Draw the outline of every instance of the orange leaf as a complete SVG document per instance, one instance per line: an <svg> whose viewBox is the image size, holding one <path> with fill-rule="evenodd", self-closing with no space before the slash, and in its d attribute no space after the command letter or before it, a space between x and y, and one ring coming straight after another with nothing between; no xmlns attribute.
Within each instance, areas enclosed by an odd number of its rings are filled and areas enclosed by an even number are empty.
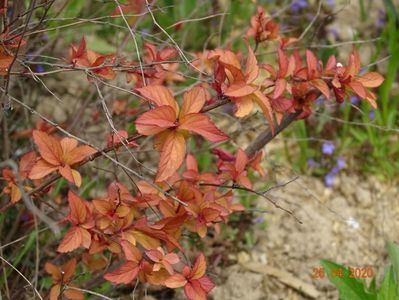
<svg viewBox="0 0 399 300"><path fill-rule="evenodd" d="M175 111L177 116L178 110L178 108L175 100L170 89L167 88L163 86L157 85L150 85L152 86L147 86L142 88L138 88L137 91L144 97L148 100L154 103L158 106L162 106L164 105L172 107Z"/></svg>
<svg viewBox="0 0 399 300"><path fill-rule="evenodd" d="M289 65L289 61L286 55L283 51L282 49L278 49L278 56L279 72L278 70L279 77L283 78L287 76Z"/></svg>
<svg viewBox="0 0 399 300"><path fill-rule="evenodd" d="M190 273L190 279L198 279L204 276L206 271L206 264L205 257L203 253L200 253L196 259L196 260L192 269Z"/></svg>
<svg viewBox="0 0 399 300"><path fill-rule="evenodd" d="M238 174L242 173L245 169L247 164L248 164L248 157L244 151L240 148L237 151L235 164L235 168Z"/></svg>
<svg viewBox="0 0 399 300"><path fill-rule="evenodd" d="M109 281L118 284L128 284L134 280L137 276L139 272L139 268L135 262L128 262L124 264L121 267L114 271L110 273L104 274L104 278Z"/></svg>
<svg viewBox="0 0 399 300"><path fill-rule="evenodd" d="M185 285L184 290L185 294L189 300L205 300L207 299L207 295L205 291L205 290L202 289L199 282L197 281L193 281L195 282L190 282Z"/></svg>
<svg viewBox="0 0 399 300"><path fill-rule="evenodd" d="M358 78L357 77L357 81L361 83L364 87L370 88L374 88L379 86L383 83L384 79L384 77L380 74L376 72L369 72Z"/></svg>
<svg viewBox="0 0 399 300"><path fill-rule="evenodd" d="M86 221L87 213L86 206L82 199L73 192L69 190L68 195L68 202L70 210L69 216L68 217L71 222L75 225L81 224L85 222Z"/></svg>
<svg viewBox="0 0 399 300"><path fill-rule="evenodd" d="M186 147L185 140L184 136L180 133L173 131L166 137L164 142L163 147L161 151L160 159L156 178L155 182L160 182L166 180L170 177L176 172L183 162L186 151Z"/></svg>
<svg viewBox="0 0 399 300"><path fill-rule="evenodd" d="M58 169L58 167L51 164L40 158L32 168L29 173L29 178L32 179L40 179L44 177L49 174Z"/></svg>
<svg viewBox="0 0 399 300"><path fill-rule="evenodd" d="M18 186L14 184L10 184L9 187L10 185L11 193L10 191L11 202L15 204L16 203L21 199L22 195L22 194Z"/></svg>
<svg viewBox="0 0 399 300"><path fill-rule="evenodd" d="M75 139L67 137L66 137L62 139L61 139L60 143L63 153L64 157L70 152L77 147L78 143L79 142Z"/></svg>
<svg viewBox="0 0 399 300"><path fill-rule="evenodd" d="M202 87L198 86L197 86L184 93L183 100L183 105L180 112L180 117L182 117L190 113L196 113L200 112L206 101L208 100L209 96L207 90Z"/></svg>
<svg viewBox="0 0 399 300"><path fill-rule="evenodd" d="M131 261L138 263L142 258L142 256L140 252L137 247L133 246L130 242L122 240L120 244L121 244L123 252L124 252L126 259L126 260Z"/></svg>
<svg viewBox="0 0 399 300"><path fill-rule="evenodd" d="M250 85L245 84L247 83L242 82L240 83L236 83L229 86L223 94L229 97L241 97L249 95L253 93L257 90L258 90L258 87Z"/></svg>
<svg viewBox="0 0 399 300"><path fill-rule="evenodd" d="M77 263L76 258L73 258L70 260L62 266L63 273L64 271L63 278L64 282L69 282L72 278L75 272L76 265Z"/></svg>
<svg viewBox="0 0 399 300"><path fill-rule="evenodd" d="M232 51L221 49L217 49L209 52L208 59L212 59L217 58L219 61L221 63L228 68L232 67L239 70L241 68L240 63L236 55Z"/></svg>
<svg viewBox="0 0 399 300"><path fill-rule="evenodd" d="M53 281L56 282L60 280L61 280L62 276L60 269L55 265L47 261L44 267L45 271L52 276Z"/></svg>
<svg viewBox="0 0 399 300"><path fill-rule="evenodd" d="M326 82L324 80L320 79L314 79L310 81L310 84L316 88L328 99L329 99L330 95L330 91L328 86Z"/></svg>
<svg viewBox="0 0 399 300"><path fill-rule="evenodd" d="M176 273L165 280L164 285L169 288L177 288L185 286L187 282L186 278L182 275L178 273Z"/></svg>
<svg viewBox="0 0 399 300"><path fill-rule="evenodd" d="M367 93L365 87L359 82L354 80L350 82L349 85L353 91L353 92L357 94L360 98L365 99L367 98Z"/></svg>
<svg viewBox="0 0 399 300"><path fill-rule="evenodd" d="M58 140L44 132L35 130L33 132L33 138L35 143L38 147L39 152L43 159L49 163L56 166L60 165L61 161L62 161L63 153L60 142Z"/></svg>
<svg viewBox="0 0 399 300"><path fill-rule="evenodd" d="M22 156L20 160L19 166L20 176L23 178L27 178L29 175L29 173L34 165L36 161L36 153L33 151L31 151Z"/></svg>
<svg viewBox="0 0 399 300"><path fill-rule="evenodd" d="M251 113L251 112L253 109L253 98L252 94L247 96L236 98L234 99L235 107L236 107L235 116L239 117L240 118L244 117Z"/></svg>
<svg viewBox="0 0 399 300"><path fill-rule="evenodd" d="M97 152L95 149L87 145L83 145L75 148L69 152L65 154L64 160L65 164L73 165L83 160L87 157Z"/></svg>
<svg viewBox="0 0 399 300"><path fill-rule="evenodd" d="M153 249L154 249L160 246L160 241L156 238L150 236L140 231L136 230L132 230L132 234L139 244L140 243L146 250Z"/></svg>
<svg viewBox="0 0 399 300"><path fill-rule="evenodd" d="M59 296L61 292L61 285L59 284L54 285L52 288L51 287L49 299L52 300L58 300Z"/></svg>
<svg viewBox="0 0 399 300"><path fill-rule="evenodd" d="M245 68L244 75L247 83L251 83L257 79L259 72L259 68L257 64L257 60L255 55L251 47L248 44L248 55Z"/></svg>
<svg viewBox="0 0 399 300"><path fill-rule="evenodd" d="M74 226L67 232L56 251L63 253L70 252L76 249L81 245L82 241L82 234L79 227L75 226Z"/></svg>
<svg viewBox="0 0 399 300"><path fill-rule="evenodd" d="M104 200L92 200L94 207L101 215L107 216L110 211L111 213L113 209L113 205L108 201Z"/></svg>
<svg viewBox="0 0 399 300"><path fill-rule="evenodd" d="M66 288L63 293L63 297L64 295L67 299L74 300L83 300L85 299L84 294L80 291L72 289ZM71 287L75 287L76 286L72 284L68 285Z"/></svg>
<svg viewBox="0 0 399 300"><path fill-rule="evenodd" d="M81 176L79 172L73 169L68 165L63 166L65 167L59 167L58 170L62 176L70 182L74 184L78 187L80 187L82 180Z"/></svg>
<svg viewBox="0 0 399 300"><path fill-rule="evenodd" d="M271 128L273 135L274 133L274 126L273 113L270 101L265 95L258 90L254 93L256 97L254 99L258 105L259 105L268 121Z"/></svg>
<svg viewBox="0 0 399 300"><path fill-rule="evenodd" d="M316 57L313 52L309 51L311 50L306 50L307 67L308 73L308 79L312 79L316 77L318 73L317 65L318 67L318 62Z"/></svg>
<svg viewBox="0 0 399 300"><path fill-rule="evenodd" d="M273 93L273 97L274 99L280 97L284 92L287 86L287 81L284 79L280 79L282 78L278 79L277 79L275 83L275 88Z"/></svg>
<svg viewBox="0 0 399 300"><path fill-rule="evenodd" d="M0 56L0 75L6 75L8 72L10 66L14 59L14 56L9 55L5 53L1 53Z"/></svg>
<svg viewBox="0 0 399 300"><path fill-rule="evenodd" d="M200 135L206 139L212 142L218 142L227 140L228 136L217 128L207 115L200 113L192 113L184 116L180 121L181 123L179 127L180 130L186 130Z"/></svg>
<svg viewBox="0 0 399 300"><path fill-rule="evenodd" d="M81 227L79 227L82 237L82 246L87 249L89 249L91 244L91 234L85 229Z"/></svg>
<svg viewBox="0 0 399 300"><path fill-rule="evenodd" d="M167 106L163 105L149 111L141 115L135 122L137 130L140 134L147 135L153 135L161 132L168 128L175 126L176 118L176 112L171 106Z"/></svg>

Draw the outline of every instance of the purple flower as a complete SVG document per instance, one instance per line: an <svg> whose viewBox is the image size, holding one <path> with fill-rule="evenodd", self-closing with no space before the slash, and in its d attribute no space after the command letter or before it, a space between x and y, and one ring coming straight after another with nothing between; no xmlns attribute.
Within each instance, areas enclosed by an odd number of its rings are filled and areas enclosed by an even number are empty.
<svg viewBox="0 0 399 300"><path fill-rule="evenodd" d="M335 145L331 142L326 142L322 144L322 153L326 155L331 155L333 154L335 149Z"/></svg>
<svg viewBox="0 0 399 300"><path fill-rule="evenodd" d="M374 120L375 116L375 110L369 110L369 114L368 115L370 120Z"/></svg>
<svg viewBox="0 0 399 300"><path fill-rule="evenodd" d="M264 222L265 220L263 216L259 216L255 218L254 221L255 224L260 224Z"/></svg>
<svg viewBox="0 0 399 300"><path fill-rule="evenodd" d="M297 0L293 1L290 8L293 13L295 14L297 13L304 8L306 8L308 5L307 0Z"/></svg>
<svg viewBox="0 0 399 300"><path fill-rule="evenodd" d="M327 187L332 187L335 181L335 176L337 175L331 172L329 172L324 178L324 182Z"/></svg>
<svg viewBox="0 0 399 300"><path fill-rule="evenodd" d="M382 9L381 8L378 12L378 15L375 25L377 28L383 28L385 26L385 22L386 16L385 11Z"/></svg>
<svg viewBox="0 0 399 300"><path fill-rule="evenodd" d="M351 96L350 99L351 104L356 105L360 102L360 101L359 97L355 96Z"/></svg>
<svg viewBox="0 0 399 300"><path fill-rule="evenodd" d="M336 28L337 27L330 27L328 30L333 36L336 40L337 39L339 38L339 34Z"/></svg>
<svg viewBox="0 0 399 300"><path fill-rule="evenodd" d="M336 165L340 171L342 169L345 167L345 159L342 157L338 157L336 161L337 164Z"/></svg>
<svg viewBox="0 0 399 300"><path fill-rule="evenodd" d="M45 69L43 65L37 65L36 68L36 72L38 73L42 73L46 70Z"/></svg>
<svg viewBox="0 0 399 300"><path fill-rule="evenodd" d="M307 162L308 167L311 168L315 168L317 166L317 162L313 159L308 159Z"/></svg>
<svg viewBox="0 0 399 300"><path fill-rule="evenodd" d="M335 1L336 0L326 0L326 4L329 6L334 6L336 4Z"/></svg>
<svg viewBox="0 0 399 300"><path fill-rule="evenodd" d="M339 173L340 169L338 166L336 166L332 168L330 172L331 174L335 175Z"/></svg>

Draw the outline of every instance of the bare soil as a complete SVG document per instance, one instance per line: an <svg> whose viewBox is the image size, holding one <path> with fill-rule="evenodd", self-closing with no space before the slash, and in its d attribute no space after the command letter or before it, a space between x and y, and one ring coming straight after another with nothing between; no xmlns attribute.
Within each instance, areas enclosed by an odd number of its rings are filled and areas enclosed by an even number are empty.
<svg viewBox="0 0 399 300"><path fill-rule="evenodd" d="M259 201L258 207L270 210L264 216L268 224L267 230L256 230L256 244L253 249L230 256L238 262L222 272L224 283L215 288L212 294L215 299L275 300L280 299L290 300L309 299L338 299L338 293L326 278L322 279L312 279L313 268L321 268L320 259L327 259L352 267L362 267L371 266L376 274L380 277L387 262L385 244L387 240L399 241L399 189L397 185L380 183L372 178L364 178L354 175L345 174L340 176L334 188L330 189L324 187L323 183L320 179L303 176L284 187L271 192L272 199L277 200L279 205L292 211L301 224L292 216L266 202ZM290 174L282 172L278 177L283 182L290 178ZM300 288L304 292L298 291L298 281Z"/></svg>

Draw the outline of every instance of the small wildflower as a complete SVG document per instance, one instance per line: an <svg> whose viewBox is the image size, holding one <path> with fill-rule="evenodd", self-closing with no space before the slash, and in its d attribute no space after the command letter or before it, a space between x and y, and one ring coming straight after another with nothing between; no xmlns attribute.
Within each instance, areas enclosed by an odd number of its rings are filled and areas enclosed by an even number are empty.
<svg viewBox="0 0 399 300"><path fill-rule="evenodd" d="M296 1L292 2L291 7L290 6L291 11L295 14L297 13L301 10L307 7L308 5L307 0L294 0Z"/></svg>
<svg viewBox="0 0 399 300"><path fill-rule="evenodd" d="M355 96L351 96L350 99L351 104L356 105L360 102L360 101L359 97Z"/></svg>
<svg viewBox="0 0 399 300"><path fill-rule="evenodd" d="M26 55L26 60L29 61L33 60L33 58L34 58L32 53L28 52Z"/></svg>
<svg viewBox="0 0 399 300"><path fill-rule="evenodd" d="M336 166L332 168L330 172L330 173L334 175L338 174L341 169L337 166Z"/></svg>
<svg viewBox="0 0 399 300"><path fill-rule="evenodd" d="M260 224L264 222L265 220L263 216L259 216L255 218L254 221L255 224Z"/></svg>
<svg viewBox="0 0 399 300"><path fill-rule="evenodd" d="M335 181L335 178L336 174L334 174L331 172L329 172L324 178L324 182L327 187L332 187Z"/></svg>
<svg viewBox="0 0 399 300"><path fill-rule="evenodd" d="M335 0L326 0L326 4L329 6L335 6L336 3Z"/></svg>
<svg viewBox="0 0 399 300"><path fill-rule="evenodd" d="M326 155L331 155L333 154L335 149L335 145L333 143L329 142L326 142L322 144L322 153Z"/></svg>
<svg viewBox="0 0 399 300"><path fill-rule="evenodd" d="M335 28L337 27L330 27L328 30L329 34L330 32L331 34L334 38L334 39L338 39L339 38L339 34L337 29Z"/></svg>
<svg viewBox="0 0 399 300"><path fill-rule="evenodd" d="M36 72L38 73L42 73L46 70L45 69L43 65L37 65L36 68Z"/></svg>
<svg viewBox="0 0 399 300"><path fill-rule="evenodd" d="M337 165L337 167L340 169L338 170L342 170L345 166L345 159L342 157L338 157L336 161Z"/></svg>
<svg viewBox="0 0 399 300"><path fill-rule="evenodd" d="M308 167L311 168L315 168L317 166L317 162L313 159L308 159L307 162Z"/></svg>
<svg viewBox="0 0 399 300"><path fill-rule="evenodd" d="M369 112L368 116L370 120L374 120L375 118L375 110L369 110Z"/></svg>
<svg viewBox="0 0 399 300"><path fill-rule="evenodd" d="M377 28L383 28L385 26L385 22L386 16L385 11L382 9L381 8L378 12L378 15L375 25Z"/></svg>

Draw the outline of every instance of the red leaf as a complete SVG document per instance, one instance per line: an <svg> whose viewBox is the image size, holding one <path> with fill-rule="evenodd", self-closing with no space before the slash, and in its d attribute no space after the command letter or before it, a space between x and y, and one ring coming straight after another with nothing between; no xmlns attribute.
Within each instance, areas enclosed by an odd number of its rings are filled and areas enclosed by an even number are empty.
<svg viewBox="0 0 399 300"><path fill-rule="evenodd" d="M287 76L288 67L289 63L287 56L285 54L282 49L278 49L278 59L279 69L278 73L280 78L283 78Z"/></svg>
<svg viewBox="0 0 399 300"><path fill-rule="evenodd" d="M277 79L275 83L275 88L273 94L273 98L277 98L281 96L284 92L286 88L287 84L287 81L284 79Z"/></svg>
<svg viewBox="0 0 399 300"><path fill-rule="evenodd" d="M62 277L61 270L55 265L49 262L46 262L44 268L46 272L52 276L53 282L55 282L60 281Z"/></svg>
<svg viewBox="0 0 399 300"><path fill-rule="evenodd" d="M73 169L68 165L63 166L65 167L59 167L58 169L61 175L70 182L74 184L78 187L80 187L82 180L81 176L79 172Z"/></svg>
<svg viewBox="0 0 399 300"><path fill-rule="evenodd" d="M156 181L159 182L166 180L170 177L176 172L183 162L186 151L186 147L185 140L184 136L180 133L173 131L166 137L161 152Z"/></svg>
<svg viewBox="0 0 399 300"><path fill-rule="evenodd" d="M82 224L86 221L87 213L86 206L82 199L73 192L69 190L68 195L68 200L70 211L69 215L68 216L69 220L75 225Z"/></svg>
<svg viewBox="0 0 399 300"><path fill-rule="evenodd" d="M241 97L249 95L253 93L257 90L258 90L258 87L249 85L243 82L239 83L235 83L229 86L223 94L229 97Z"/></svg>
<svg viewBox="0 0 399 300"><path fill-rule="evenodd" d="M186 278L182 275L178 273L176 273L165 280L164 284L166 287L173 288L177 288L185 286L187 282Z"/></svg>
<svg viewBox="0 0 399 300"><path fill-rule="evenodd" d="M82 161L88 157L89 156L97 152L95 149L87 145L83 145L75 148L65 154L64 160L65 164L72 165L73 165Z"/></svg>
<svg viewBox="0 0 399 300"><path fill-rule="evenodd" d="M137 247L133 246L130 242L126 241L121 241L121 246L127 260L130 261L137 263L142 259L142 256L140 252Z"/></svg>
<svg viewBox="0 0 399 300"><path fill-rule="evenodd" d="M184 94L183 99L183 105L180 112L180 117L182 117L190 113L199 113L207 100L209 99L209 95L206 89L202 87L198 86L191 89Z"/></svg>
<svg viewBox="0 0 399 300"><path fill-rule="evenodd" d="M173 108L177 115L178 109L178 108L175 100L170 89L166 88L166 87L158 85L150 85L152 86L147 86L142 88L138 88L137 91L144 97L148 100L154 103L158 106L162 106L164 105L169 106Z"/></svg>
<svg viewBox="0 0 399 300"><path fill-rule="evenodd" d="M318 89L328 100L330 96L330 91L328 86L326 82L324 80L320 79L314 79L310 81L311 85Z"/></svg>
<svg viewBox="0 0 399 300"><path fill-rule="evenodd" d="M361 83L364 87L370 88L374 88L379 86L383 83L384 79L384 77L380 74L376 72L370 72L358 78L357 77L357 81Z"/></svg>
<svg viewBox="0 0 399 300"><path fill-rule="evenodd" d="M63 253L70 252L76 249L81 245L82 241L82 234L79 227L75 226L74 226L67 232L60 244L57 250L59 252Z"/></svg>
<svg viewBox="0 0 399 300"><path fill-rule="evenodd" d="M206 271L206 262L205 257L203 253L200 253L197 257L195 262L190 273L190 279L198 279L204 276Z"/></svg>
<svg viewBox="0 0 399 300"><path fill-rule="evenodd" d="M33 138L35 143L38 147L39 152L43 159L49 163L56 166L60 165L63 155L63 153L60 142L53 137L42 131L34 130L33 133Z"/></svg>
<svg viewBox="0 0 399 300"><path fill-rule="evenodd" d="M274 126L273 113L270 101L262 92L258 91L256 91L255 94L256 97L254 99L257 103L259 105L268 121L273 134L274 134Z"/></svg>
<svg viewBox="0 0 399 300"><path fill-rule="evenodd" d="M109 281L118 284L128 284L134 280L137 276L140 270L136 262L127 262L120 267L116 270L112 272L108 273L104 275L104 278Z"/></svg>
<svg viewBox="0 0 399 300"><path fill-rule="evenodd" d="M44 177L49 174L58 169L58 167L51 164L40 158L32 168L29 173L29 178L32 179L40 179Z"/></svg>
<svg viewBox="0 0 399 300"><path fill-rule="evenodd" d="M223 141L228 139L227 135L218 129L210 119L209 117L204 114L198 113L192 113L184 116L180 121L181 123L178 130L186 130L200 135L206 139L212 142L218 142Z"/></svg>
<svg viewBox="0 0 399 300"><path fill-rule="evenodd" d="M318 67L318 62L316 56L310 50L306 50L307 67L308 73L308 79L314 79L316 75L317 77L318 72L317 65Z"/></svg>
<svg viewBox="0 0 399 300"><path fill-rule="evenodd" d="M353 91L353 92L357 94L360 98L365 99L367 98L367 92L365 88L360 82L354 80L350 82L349 85Z"/></svg>
<svg viewBox="0 0 399 300"><path fill-rule="evenodd" d="M247 83L251 83L257 79L259 72L259 68L258 66L256 57L251 47L248 44L248 53L245 70L244 73L245 79Z"/></svg>
<svg viewBox="0 0 399 300"><path fill-rule="evenodd" d="M248 164L248 157L244 151L240 148L237 151L235 163L235 168L238 174L242 173L245 169L247 164Z"/></svg>
<svg viewBox="0 0 399 300"><path fill-rule="evenodd" d="M184 288L184 291L186 295L189 300L205 300L207 299L207 295L206 293L201 287L198 281L192 281L194 282L187 283Z"/></svg>
<svg viewBox="0 0 399 300"><path fill-rule="evenodd" d="M0 56L0 75L5 75L8 73L10 66L14 59L14 56L9 55L5 53L1 53Z"/></svg>
<svg viewBox="0 0 399 300"><path fill-rule="evenodd" d="M63 273L64 271L63 278L64 282L69 282L72 278L75 272L77 262L76 258L72 258L66 263L62 266Z"/></svg>
<svg viewBox="0 0 399 300"><path fill-rule="evenodd" d="M153 135L161 132L168 128L174 127L176 120L176 112L171 106L167 106L163 105L149 111L141 115L135 122L137 130L140 134L147 135Z"/></svg>

